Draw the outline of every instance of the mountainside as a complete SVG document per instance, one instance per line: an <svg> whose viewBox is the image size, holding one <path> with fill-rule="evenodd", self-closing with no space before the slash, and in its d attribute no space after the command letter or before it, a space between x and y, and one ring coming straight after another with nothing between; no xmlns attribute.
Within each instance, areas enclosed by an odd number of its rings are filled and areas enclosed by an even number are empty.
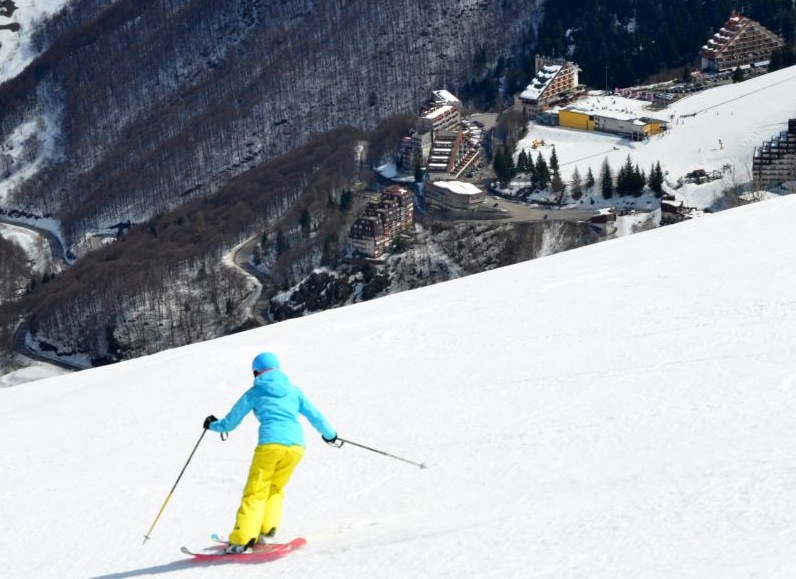
<svg viewBox="0 0 796 579"><path fill-rule="evenodd" d="M22 318L36 347L103 364L238 331L247 327L421 286L593 241L588 224L557 225L546 223L450 227L447 231L419 228L415 246L376 264L348 261L347 234L357 210L342 210L341 193L359 192L381 184L367 172L368 163L395 149L429 89L449 88L470 103L483 93L511 98L519 60L533 55L544 2L461 0L445 3L340 1L336 2L235 0L223 3L194 0L3 0L0 4L0 85L0 209L24 209L36 214L50 213L76 261L64 272L24 275L25 265L7 244L0 244L0 266L11 281L0 293L0 353L21 347L25 332L13 332ZM745 118L721 126L750 126L743 151L722 134L732 166L748 165L750 150L786 122L784 115L758 120L757 113L737 113ZM656 22L636 3L600 0L592 6L624 36ZM618 141L609 151L587 144L589 160L627 155L646 145ZM547 27L539 37L541 49L563 55ZM680 147L695 164L719 155ZM564 157L564 138L558 141L563 169L581 162L581 155ZM257 281L244 274L245 263L250 256L261 271ZM668 156L653 145L644 150L666 165ZM710 2L711 15L722 14L721 2ZM591 75L603 72L602 62L589 65ZM688 53L697 33L673 59ZM578 26L577 39L589 33L590 26ZM682 131L677 138L697 142Z"/></svg>
<svg viewBox="0 0 796 579"><path fill-rule="evenodd" d="M123 220L141 221L172 208L189 197L214 191L242 171L308 141L310 137L347 124L369 130L387 116L403 111L413 111L431 89L456 86L491 69L499 57L506 56L522 42L538 15L537 4L516 0L455 0L443 3L354 0L335 2L244 0L217 3L209 0L120 0L110 4L89 0L73 0L35 36L43 52L26 70L0 87L0 143L22 142L22 146L6 152L5 177L13 186L5 204L60 215L69 242Z"/></svg>
<svg viewBox="0 0 796 579"><path fill-rule="evenodd" d="M166 577L170 578L399 579L415 578L558 579L792 579L796 574L796 472L794 454L796 398L796 267L796 196L788 196L441 284L80 373L0 389L0 438L3 442L0 524L4 577L45 579ZM249 415L224 443L212 432L203 437L173 492L169 492L198 440L205 415L223 416L251 383L250 360L261 351L275 351L288 375L324 413L340 436L428 466L423 469L354 447L329 448L305 421L307 452L287 488L280 537L306 536L307 548L284 559L264 564L197 565L178 552L180 545L203 549L211 532L230 533L257 435L257 420ZM168 493L170 499L145 546L141 544Z"/></svg>

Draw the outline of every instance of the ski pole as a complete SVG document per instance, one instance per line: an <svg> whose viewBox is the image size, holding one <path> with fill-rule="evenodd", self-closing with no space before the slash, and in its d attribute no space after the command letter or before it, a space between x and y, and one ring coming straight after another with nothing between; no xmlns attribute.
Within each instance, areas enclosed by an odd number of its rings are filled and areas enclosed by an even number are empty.
<svg viewBox="0 0 796 579"><path fill-rule="evenodd" d="M398 460L417 466L422 469L428 468L425 464L416 462L371 447L338 437L337 439L341 444L345 443L364 449L389 457Z"/></svg>
<svg viewBox="0 0 796 579"><path fill-rule="evenodd" d="M208 429L203 429L202 433L200 436L189 457L178 476L174 484L169 492L149 530L144 536L144 540L142 545L146 543L146 541L150 539L150 536L159 519L164 511L171 497L186 469L193 457L207 430Z"/></svg>

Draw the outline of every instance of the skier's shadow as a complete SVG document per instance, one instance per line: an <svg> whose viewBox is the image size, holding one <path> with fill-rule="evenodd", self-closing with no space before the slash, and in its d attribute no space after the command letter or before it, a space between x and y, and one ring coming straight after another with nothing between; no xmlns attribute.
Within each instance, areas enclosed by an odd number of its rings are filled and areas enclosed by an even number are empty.
<svg viewBox="0 0 796 579"><path fill-rule="evenodd" d="M228 561L221 561L199 562L189 559L183 559L161 565L122 572L95 576L88 579L126 579L136 577L155 575L169 573L182 570L220 566L231 563ZM238 564L249 564L245 561L234 561ZM255 564L259 561L251 561ZM258 562L262 565L262 560Z"/></svg>
<svg viewBox="0 0 796 579"><path fill-rule="evenodd" d="M123 572L109 574L92 577L91 579L121 579L161 574L187 569L192 567L196 567L196 563L184 559L165 564Z"/></svg>

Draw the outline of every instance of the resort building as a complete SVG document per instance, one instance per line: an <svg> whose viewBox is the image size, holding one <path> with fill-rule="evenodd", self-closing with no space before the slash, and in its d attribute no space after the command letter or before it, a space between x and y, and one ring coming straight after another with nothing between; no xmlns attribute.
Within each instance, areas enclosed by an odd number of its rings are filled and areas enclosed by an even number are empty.
<svg viewBox="0 0 796 579"><path fill-rule="evenodd" d="M536 75L530 84L524 89L519 98L524 110L530 114L536 114L564 101L574 96L579 85L578 74L580 70L578 66L562 59L554 59L536 56L535 61Z"/></svg>
<svg viewBox="0 0 796 579"><path fill-rule="evenodd" d="M784 46L784 41L778 36L758 23L734 11L721 29L712 36L702 48L700 53L703 70L717 71L725 71L748 65L757 65L769 63L771 52Z"/></svg>
<svg viewBox="0 0 796 579"><path fill-rule="evenodd" d="M391 185L382 192L378 200L369 202L364 214L359 217L352 226L350 232L350 237L352 245L357 252L365 256L374 258L382 255L398 235L411 231L413 224L413 197L411 191L398 185Z"/></svg>
<svg viewBox="0 0 796 579"><path fill-rule="evenodd" d="M597 131L615 134L637 141L643 140L649 136L663 132L668 126L666 121L649 117L640 117L634 114L620 111L600 110L579 105L570 105L559 110L558 115L558 124L563 127Z"/></svg>
<svg viewBox="0 0 796 579"><path fill-rule="evenodd" d="M470 183L453 180L437 180L439 181L428 182L425 187L425 199L427 206L447 210L467 211L481 206L485 199L485 193L478 187Z"/></svg>
<svg viewBox="0 0 796 579"><path fill-rule="evenodd" d="M788 121L787 130L783 130L777 135L754 150L752 165L753 181L757 187L765 187L778 186L784 184L796 184L796 117Z"/></svg>
<svg viewBox="0 0 796 579"><path fill-rule="evenodd" d="M431 130L420 131L418 130L412 130L409 135L402 137L400 148L403 169L407 171L412 171L419 167L425 167L428 162L432 146L432 134Z"/></svg>
<svg viewBox="0 0 796 579"><path fill-rule="evenodd" d="M473 144L466 136L461 118L462 104L453 94L446 90L437 90L432 92L432 96L408 135L401 139L401 166L405 172L410 172L418 168L425 168L431 179L459 178L480 161L480 150L478 144Z"/></svg>

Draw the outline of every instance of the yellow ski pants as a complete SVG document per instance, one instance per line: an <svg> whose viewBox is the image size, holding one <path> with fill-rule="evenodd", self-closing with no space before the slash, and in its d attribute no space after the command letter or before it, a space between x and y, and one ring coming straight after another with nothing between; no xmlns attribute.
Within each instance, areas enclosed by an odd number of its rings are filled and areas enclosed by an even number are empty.
<svg viewBox="0 0 796 579"><path fill-rule="evenodd" d="M279 527L283 508L284 488L304 454L305 449L301 446L287 446L279 444L263 444L255 447L248 478L237 514L234 528L229 537L230 543L247 544L252 538L257 539L260 533L268 533L270 529Z"/></svg>

